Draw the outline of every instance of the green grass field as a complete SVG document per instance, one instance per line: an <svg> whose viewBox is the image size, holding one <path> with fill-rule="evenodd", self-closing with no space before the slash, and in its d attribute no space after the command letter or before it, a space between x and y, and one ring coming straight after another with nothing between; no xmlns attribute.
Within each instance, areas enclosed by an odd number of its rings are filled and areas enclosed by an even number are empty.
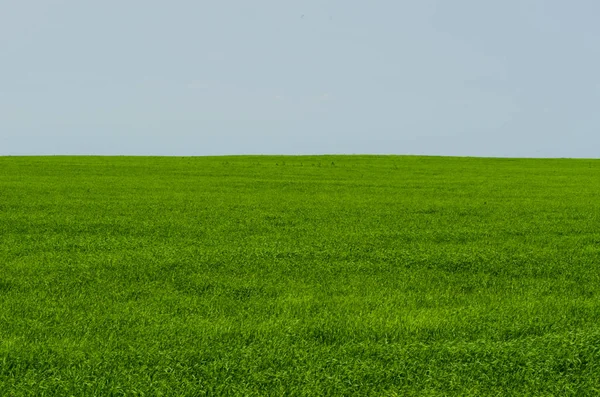
<svg viewBox="0 0 600 397"><path fill-rule="evenodd" d="M355 395L391 396L424 395L592 395L600 393L600 160L493 159L391 156L326 156L306 157L242 156L197 158L132 157L0 157L0 396L46 396Z"/></svg>

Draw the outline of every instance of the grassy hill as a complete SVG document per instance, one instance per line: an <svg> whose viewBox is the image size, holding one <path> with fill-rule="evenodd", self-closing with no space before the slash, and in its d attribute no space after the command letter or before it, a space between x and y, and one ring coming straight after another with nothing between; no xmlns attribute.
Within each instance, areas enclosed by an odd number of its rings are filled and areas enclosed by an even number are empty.
<svg viewBox="0 0 600 397"><path fill-rule="evenodd" d="M241 156L186 158L142 157L0 157L0 395L391 395L587 395L600 393L600 160L493 159L395 156Z"/></svg>

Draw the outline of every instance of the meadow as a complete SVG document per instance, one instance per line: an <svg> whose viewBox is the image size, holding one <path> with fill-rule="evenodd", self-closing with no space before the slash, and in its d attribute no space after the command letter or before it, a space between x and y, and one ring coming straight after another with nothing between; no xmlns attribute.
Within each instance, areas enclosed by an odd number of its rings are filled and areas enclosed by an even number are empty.
<svg viewBox="0 0 600 397"><path fill-rule="evenodd" d="M294 156L170 157L0 157L0 396L140 396L263 395L310 396L364 395L383 396L440 395L592 395L600 393L600 161L561 159L497 159L407 156Z"/></svg>

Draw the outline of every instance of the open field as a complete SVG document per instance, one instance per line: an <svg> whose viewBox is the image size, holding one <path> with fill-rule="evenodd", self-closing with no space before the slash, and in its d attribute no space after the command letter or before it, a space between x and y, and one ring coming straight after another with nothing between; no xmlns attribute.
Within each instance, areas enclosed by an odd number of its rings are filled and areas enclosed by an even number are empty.
<svg viewBox="0 0 600 397"><path fill-rule="evenodd" d="M371 156L274 157L274 156L197 158L107 157L0 157L0 395L116 395L454 395L588 395L600 393L600 161Z"/></svg>

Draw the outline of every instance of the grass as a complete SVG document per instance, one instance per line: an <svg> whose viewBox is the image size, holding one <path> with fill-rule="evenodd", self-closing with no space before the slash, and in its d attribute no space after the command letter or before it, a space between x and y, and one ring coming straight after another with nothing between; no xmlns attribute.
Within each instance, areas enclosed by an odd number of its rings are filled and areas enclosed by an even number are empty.
<svg viewBox="0 0 600 397"><path fill-rule="evenodd" d="M117 157L0 157L0 396L314 395L589 395L600 393L600 161L376 156L328 156L306 157L243 156L203 158Z"/></svg>

